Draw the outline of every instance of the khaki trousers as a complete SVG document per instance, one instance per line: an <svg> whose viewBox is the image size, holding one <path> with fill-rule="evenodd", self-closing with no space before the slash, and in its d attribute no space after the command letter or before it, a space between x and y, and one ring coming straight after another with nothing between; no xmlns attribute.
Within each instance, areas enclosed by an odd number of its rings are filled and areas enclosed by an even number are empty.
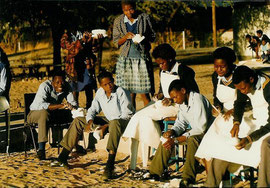
<svg viewBox="0 0 270 188"><path fill-rule="evenodd" d="M32 110L34 111L30 111L27 117L27 122L30 123L37 123L38 125L38 142L47 142L48 140L48 128L47 124L49 123L51 124L66 123L70 123L72 120L72 118L70 110L55 110L51 111L45 110Z"/></svg>
<svg viewBox="0 0 270 188"><path fill-rule="evenodd" d="M199 163L195 158L195 154L202 139L204 135L205 134L200 134L202 135L196 135L192 136L187 139L187 144L186 161L184 165L183 176L182 174L183 179L188 180L191 182L195 182L195 180ZM172 149L170 150L166 150L162 145L162 143L160 143L152 162L149 168L149 170L151 174L156 174L160 176L161 176L164 171L168 166L168 162L170 158L172 153Z"/></svg>
<svg viewBox="0 0 270 188"><path fill-rule="evenodd" d="M270 136L269 136L262 142L261 151L261 159L259 167L258 182L257 188L258 187L270 187Z"/></svg>
<svg viewBox="0 0 270 188"><path fill-rule="evenodd" d="M87 124L86 119L83 117L79 117L74 119L65 135L60 144L65 148L70 151L71 151L76 144L77 144L78 140L82 134L84 129ZM107 145L107 151L111 150L115 152L116 153L119 143L121 137L127 125L128 121L129 120L118 119L116 120L112 120L108 122L109 126L109 137Z"/></svg>

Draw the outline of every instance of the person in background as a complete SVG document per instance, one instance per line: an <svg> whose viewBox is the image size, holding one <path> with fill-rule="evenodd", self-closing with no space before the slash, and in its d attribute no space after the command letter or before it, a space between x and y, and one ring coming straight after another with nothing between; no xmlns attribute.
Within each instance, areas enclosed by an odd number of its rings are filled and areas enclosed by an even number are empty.
<svg viewBox="0 0 270 188"><path fill-rule="evenodd" d="M264 63L269 62L270 58L270 46L268 41L270 40L265 37L262 37L262 40L260 48L260 52L261 52L260 56Z"/></svg>
<svg viewBox="0 0 270 188"><path fill-rule="evenodd" d="M53 76L52 80L47 80L40 84L39 88L35 96L34 100L30 106L30 111L27 117L27 123L38 123L38 140L39 148L37 156L41 161L46 159L45 149L45 145L48 140L48 123L63 123L72 121L71 111L73 108L77 108L77 103L74 98L69 84L65 80L65 76L64 72L60 71L56 71ZM82 148L78 146L78 152ZM64 98L66 101L65 103Z"/></svg>
<svg viewBox="0 0 270 188"><path fill-rule="evenodd" d="M260 41L262 41L263 38L265 38L268 43L269 41L270 43L269 38L265 33L264 35L262 30L258 30L257 29L256 34Z"/></svg>
<svg viewBox="0 0 270 188"><path fill-rule="evenodd" d="M83 131L88 132L95 130L99 130L100 138L103 138L108 129L109 131L109 136L107 144L108 158L104 173L103 174L104 179L110 179L114 177L114 166L116 154L119 143L121 136L125 129L131 117L134 113L134 109L131 103L130 93L122 88L114 85L114 80L112 74L108 72L101 72L98 77L100 87L97 92L91 106L88 110L86 117L79 117L75 118L60 144L64 147L60 154L57 160L52 162L51 165L52 167L61 166L63 167L68 166L67 160L70 153L74 147ZM96 115L102 111L104 112L105 118L106 123L98 128L96 122L98 118Z"/></svg>
<svg viewBox="0 0 270 188"><path fill-rule="evenodd" d="M136 109L136 94L140 94L145 106L150 102L150 97L149 93L154 93L153 65L152 64L149 52L151 48L150 42L153 42L155 38L155 33L152 28L152 25L148 14L142 13L138 13L136 10L136 1L122 1L121 5L123 13L114 20L113 31L113 40L117 47L120 48L120 55L117 62L116 67L116 85L120 86L130 91L133 104ZM136 34L145 37L141 42L137 43L132 40Z"/></svg>
<svg viewBox="0 0 270 188"><path fill-rule="evenodd" d="M8 101L9 101L9 93L11 85L11 78L10 65L6 54L0 46L0 96L5 96Z"/></svg>
<svg viewBox="0 0 270 188"><path fill-rule="evenodd" d="M99 44L93 41L96 40L102 40L102 35L97 39L92 38L92 34L88 32L81 33L81 32L75 29L74 31L66 32L63 35L61 39L61 47L69 52L65 58L65 66L66 66L65 70L69 79L72 89L75 100L78 102L79 92L85 91L86 99L86 109L90 108L93 98L93 91L96 90L97 85L96 84L95 71L95 67L96 57L93 52L94 46L91 44Z"/></svg>

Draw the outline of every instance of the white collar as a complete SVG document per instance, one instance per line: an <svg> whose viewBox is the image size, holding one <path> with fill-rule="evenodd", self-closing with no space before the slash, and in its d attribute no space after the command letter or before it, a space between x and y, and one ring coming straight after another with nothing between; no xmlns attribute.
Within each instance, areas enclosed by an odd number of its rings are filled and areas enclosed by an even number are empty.
<svg viewBox="0 0 270 188"><path fill-rule="evenodd" d="M181 63L176 62L175 64L170 71L163 71L162 69L162 72L169 74L177 73L178 75L178 67Z"/></svg>
<svg viewBox="0 0 270 188"><path fill-rule="evenodd" d="M257 90L261 88L266 79L263 77L258 75L258 79L256 85L255 86L256 91Z"/></svg>
<svg viewBox="0 0 270 188"><path fill-rule="evenodd" d="M126 15L124 17L124 23L128 23L132 26L134 24L138 21L138 18L134 19L133 23L128 19Z"/></svg>

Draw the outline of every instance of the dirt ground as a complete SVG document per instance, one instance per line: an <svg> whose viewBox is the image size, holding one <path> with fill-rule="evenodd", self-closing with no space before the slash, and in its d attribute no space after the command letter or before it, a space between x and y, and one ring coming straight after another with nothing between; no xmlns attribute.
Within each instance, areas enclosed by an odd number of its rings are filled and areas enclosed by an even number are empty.
<svg viewBox="0 0 270 188"><path fill-rule="evenodd" d="M97 150L96 152L82 156L73 155L69 161L72 169L54 168L49 167L50 160L42 161L36 160L34 150L30 150L26 159L23 152L13 153L9 157L4 154L0 154L0 186L7 187L88 187L173 187L179 185L171 183L174 181L161 182L150 180L140 180L132 178L126 171L128 167L130 160L128 155L121 153L117 153L117 158L116 171L119 178L109 181L103 181L101 177L107 158L107 152L104 150ZM38 80L35 78L32 79L16 81L12 82L11 93L11 112L22 112L24 107L23 98L23 94L26 93L36 92L39 86L44 80ZM196 79L202 94L212 101L212 90L211 75L213 71L213 67L212 64L205 64L203 65L192 65L189 67L193 68L196 73ZM47 158L54 158L58 156L57 149L51 148L47 146ZM80 106L85 107L85 98L84 94L80 94ZM197 178L201 183L205 178L205 171L197 176ZM158 86L158 69L155 69L156 89ZM172 178L180 176L182 170L179 171L172 174ZM140 98L137 98L138 108L142 108L142 102ZM249 185L242 182L240 186L247 186ZM143 164L139 163L139 167Z"/></svg>

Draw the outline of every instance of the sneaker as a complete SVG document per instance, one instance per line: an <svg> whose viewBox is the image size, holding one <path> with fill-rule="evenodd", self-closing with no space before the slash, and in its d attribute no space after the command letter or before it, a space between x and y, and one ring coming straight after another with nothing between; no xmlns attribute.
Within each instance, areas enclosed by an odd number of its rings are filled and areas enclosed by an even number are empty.
<svg viewBox="0 0 270 188"><path fill-rule="evenodd" d="M60 167L69 168L67 161L65 162L61 161L58 159L59 160L55 160L50 163L50 167Z"/></svg>
<svg viewBox="0 0 270 188"><path fill-rule="evenodd" d="M46 160L46 157L45 150L38 150L37 154L37 158L40 160Z"/></svg>
<svg viewBox="0 0 270 188"><path fill-rule="evenodd" d="M87 152L82 146L78 145L76 147L76 153L78 154L82 154L83 155L87 154Z"/></svg>
<svg viewBox="0 0 270 188"><path fill-rule="evenodd" d="M104 180L113 179L114 175L114 169L105 168L103 175L102 175Z"/></svg>

